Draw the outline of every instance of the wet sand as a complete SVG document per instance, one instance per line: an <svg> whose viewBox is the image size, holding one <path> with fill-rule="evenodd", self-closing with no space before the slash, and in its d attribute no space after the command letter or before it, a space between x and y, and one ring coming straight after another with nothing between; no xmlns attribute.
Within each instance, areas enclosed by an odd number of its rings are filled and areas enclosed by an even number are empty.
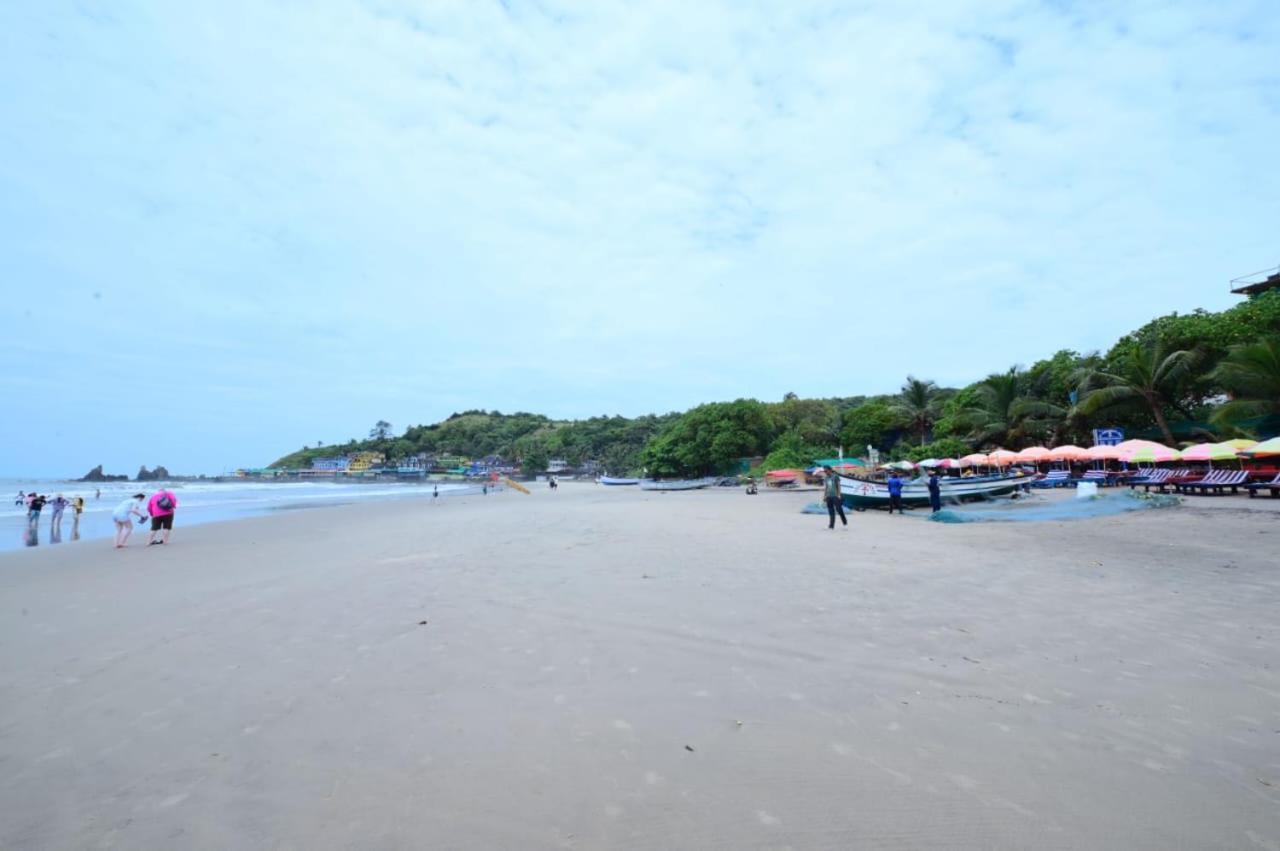
<svg viewBox="0 0 1280 851"><path fill-rule="evenodd" d="M169 547L81 545L0 555L0 846L7 849L364 848L1280 848L1280 510L1280 500L1200 499L1186 507L1074 522L944 525L879 513L851 514L848 532L797 512L814 495L713 491L661 494L568 483L558 491L328 509L177 529Z"/></svg>

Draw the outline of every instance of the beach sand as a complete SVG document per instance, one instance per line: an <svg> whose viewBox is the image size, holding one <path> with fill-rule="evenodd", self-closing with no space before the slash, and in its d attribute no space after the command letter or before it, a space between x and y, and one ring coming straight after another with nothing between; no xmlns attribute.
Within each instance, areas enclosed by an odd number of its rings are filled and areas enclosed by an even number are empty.
<svg viewBox="0 0 1280 851"><path fill-rule="evenodd" d="M170 546L115 551L102 541L0 556L0 846L7 849L418 848L1247 848L1280 849L1280 517L1274 501L1207 497L1184 506L1077 522L944 525L878 513L850 514L850 530L826 531L826 518L797 513L815 495L718 490L667 494L567 483L558 491L313 510L187 529L179 521Z"/></svg>

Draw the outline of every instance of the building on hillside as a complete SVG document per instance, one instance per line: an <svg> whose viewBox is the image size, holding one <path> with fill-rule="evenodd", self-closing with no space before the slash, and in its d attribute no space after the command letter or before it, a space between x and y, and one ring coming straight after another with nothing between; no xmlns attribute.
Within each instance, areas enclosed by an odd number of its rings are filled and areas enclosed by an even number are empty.
<svg viewBox="0 0 1280 851"><path fill-rule="evenodd" d="M553 458L548 460L546 472L553 474L561 473L570 468L569 464L565 459L557 458Z"/></svg>
<svg viewBox="0 0 1280 851"><path fill-rule="evenodd" d="M1277 266L1234 279L1230 283L1232 293L1253 297L1269 291L1280 289L1280 266Z"/></svg>
<svg viewBox="0 0 1280 851"><path fill-rule="evenodd" d="M382 464L385 460L382 453L372 452L357 452L351 458L348 466L347 471L352 473L368 471Z"/></svg>
<svg viewBox="0 0 1280 851"><path fill-rule="evenodd" d="M312 461L312 471L335 472L344 472L348 470L350 463L350 459L345 456L338 456L334 457L328 457L314 458Z"/></svg>

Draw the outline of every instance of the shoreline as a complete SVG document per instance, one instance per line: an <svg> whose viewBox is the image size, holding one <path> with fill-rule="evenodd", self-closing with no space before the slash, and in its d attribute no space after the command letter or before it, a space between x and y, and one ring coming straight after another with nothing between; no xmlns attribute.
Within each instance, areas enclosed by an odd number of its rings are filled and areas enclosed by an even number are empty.
<svg viewBox="0 0 1280 851"><path fill-rule="evenodd" d="M1275 510L1230 511L1220 498L1079 522L943 524L873 512L850 514L849 532L799 512L807 493L755 499L736 491L658 492L571 486L450 499L434 506L409 500L303 511L175 529L171 546L123 550L55 548L0 556L0 686L7 698L0 747L11 769L0 781L0 845L7 847L403 847L429 843L459 848L732 847L1267 847L1280 841L1280 639Z"/></svg>

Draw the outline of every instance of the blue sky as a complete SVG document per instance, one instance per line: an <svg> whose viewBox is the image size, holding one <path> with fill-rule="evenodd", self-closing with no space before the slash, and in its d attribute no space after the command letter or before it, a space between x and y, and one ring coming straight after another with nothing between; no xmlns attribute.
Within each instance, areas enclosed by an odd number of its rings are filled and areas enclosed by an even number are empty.
<svg viewBox="0 0 1280 851"><path fill-rule="evenodd" d="M364 435L378 417L400 428L469 408L531 410L562 417L674 410L717 399L890 392L910 373L957 385L1064 348L1096 349L1161 312L1230 306L1228 278L1279 263L1280 6L1272 2L687 3L427 2L56 2L0 4L0 270L2 277L0 475L77 474L97 463L131 474L141 463L194 473L264 463L300 445Z"/></svg>

